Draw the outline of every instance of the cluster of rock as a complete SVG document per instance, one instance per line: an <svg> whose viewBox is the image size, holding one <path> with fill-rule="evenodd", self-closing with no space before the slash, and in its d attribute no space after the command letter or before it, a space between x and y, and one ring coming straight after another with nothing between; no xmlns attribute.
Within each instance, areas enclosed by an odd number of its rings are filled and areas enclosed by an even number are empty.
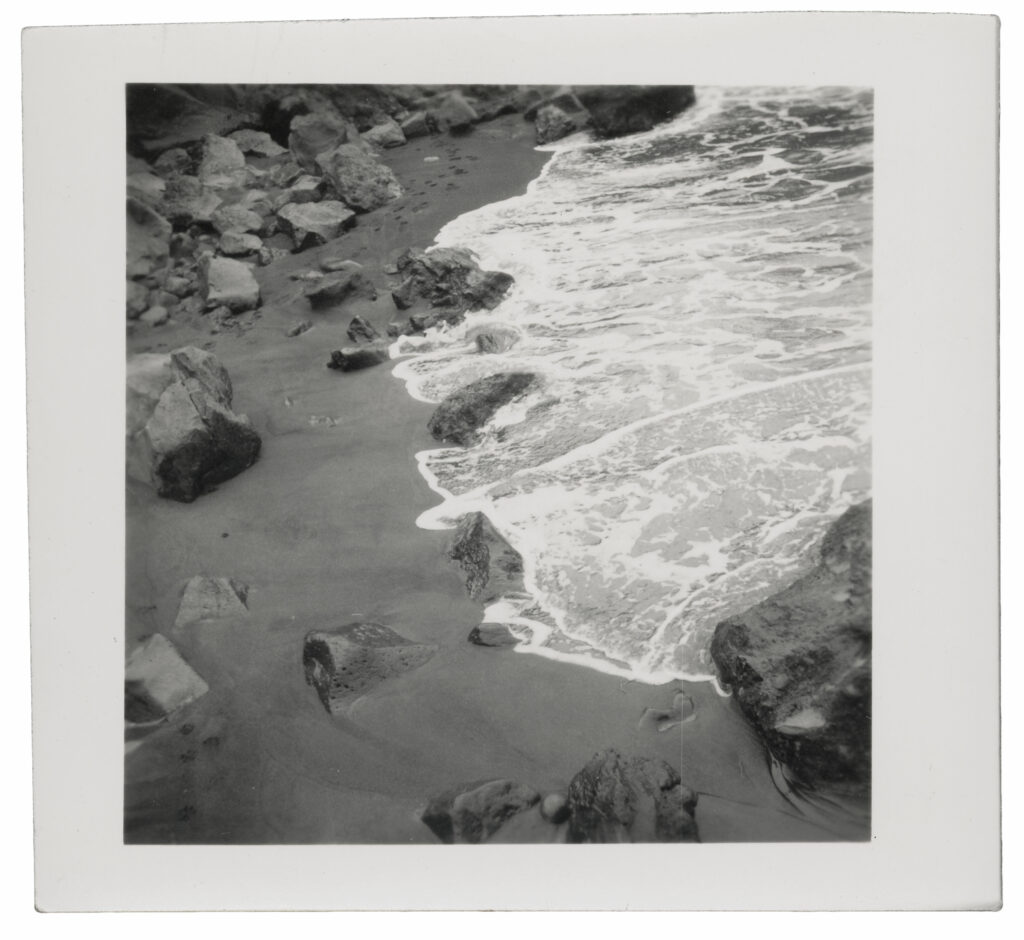
<svg viewBox="0 0 1024 940"><path fill-rule="evenodd" d="M626 757L612 748L596 754L570 781L565 791L554 791L545 796L529 785L507 779L480 781L453 787L432 798L419 817L442 842L449 844L482 843L492 841L543 841L543 828L556 828L549 840L578 843L667 842L699 842L695 817L698 795L683 784L677 771L665 762L641 756Z"/></svg>
<svg viewBox="0 0 1024 940"><path fill-rule="evenodd" d="M761 736L771 754L787 768L796 784L857 798L869 793L871 773L871 504L869 500L847 510L829 529L821 545L819 563L798 581L742 614L718 624L710 651L723 683L730 688L746 718Z"/></svg>

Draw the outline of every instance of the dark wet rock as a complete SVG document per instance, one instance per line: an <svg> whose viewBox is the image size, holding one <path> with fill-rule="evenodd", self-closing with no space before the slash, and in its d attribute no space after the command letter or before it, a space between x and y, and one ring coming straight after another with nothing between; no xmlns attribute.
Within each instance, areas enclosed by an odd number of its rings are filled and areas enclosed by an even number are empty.
<svg viewBox="0 0 1024 940"><path fill-rule="evenodd" d="M223 305L235 312L241 312L258 307L260 302L260 289L249 265L233 259L206 255L200 261L199 268L201 292L208 309Z"/></svg>
<svg viewBox="0 0 1024 940"><path fill-rule="evenodd" d="M473 512L465 515L461 518L448 549L448 556L460 565L464 573L467 592L472 599L486 603L504 595L523 592L523 557L500 535L486 516L480 512Z"/></svg>
<svg viewBox="0 0 1024 940"><path fill-rule="evenodd" d="M304 320L296 324L287 331L287 336L292 337L300 335L313 327L312 321Z"/></svg>
<svg viewBox="0 0 1024 940"><path fill-rule="evenodd" d="M540 794L533 788L512 780L504 779L460 785L450 789L432 799L421 815L422 820L444 844L475 844L486 842L511 818L535 806L540 800Z"/></svg>
<svg viewBox="0 0 1024 940"><path fill-rule="evenodd" d="M242 129L231 133L227 135L239 148L245 154L253 153L259 156L274 157L287 153L287 149L275 142L267 132L248 129Z"/></svg>
<svg viewBox="0 0 1024 940"><path fill-rule="evenodd" d="M428 135L431 131L431 126L424 111L415 111L403 120L400 125L401 130L405 139L408 140Z"/></svg>
<svg viewBox="0 0 1024 940"><path fill-rule="evenodd" d="M710 651L722 682L732 691L744 715L766 743L769 751L805 786L856 796L869 792L871 775L871 600L872 594L871 501L851 507L831 525L822 542L817 566L793 584L747 611L717 625Z"/></svg>
<svg viewBox="0 0 1024 940"><path fill-rule="evenodd" d="M537 144L544 144L556 141L589 126L591 118L589 114L573 95L562 95L558 99L561 103L548 102L540 107L537 111L535 119Z"/></svg>
<svg viewBox="0 0 1024 940"><path fill-rule="evenodd" d="M348 338L353 342L358 342L361 340L372 342L380 337L378 331L366 320L359 316L357 316L352 319L347 330Z"/></svg>
<svg viewBox="0 0 1024 940"><path fill-rule="evenodd" d="M221 236L218 247L222 254L232 257L240 257L258 252L264 246L260 236L233 231L228 231Z"/></svg>
<svg viewBox="0 0 1024 940"><path fill-rule="evenodd" d="M467 638L469 642L475 645L491 648L510 648L518 645L519 641L508 627L503 624L484 623L474 627L470 632Z"/></svg>
<svg viewBox="0 0 1024 940"><path fill-rule="evenodd" d="M336 149L340 146L358 141L359 135L354 125L338 115L323 110L297 116L292 120L288 139L289 147L296 162L306 173L318 173L318 157Z"/></svg>
<svg viewBox="0 0 1024 940"><path fill-rule="evenodd" d="M502 407L519 397L536 383L538 377L532 373L515 372L492 375L476 381L454 392L440 403L429 420L428 427L435 439L448 443L471 445L477 440L479 429Z"/></svg>
<svg viewBox="0 0 1024 940"><path fill-rule="evenodd" d="M365 346L347 347L331 352L331 359L327 364L329 368L344 372L355 371L379 365L389 360L388 346L384 344L375 344L377 345Z"/></svg>
<svg viewBox="0 0 1024 940"><path fill-rule="evenodd" d="M203 623L230 620L248 616L248 586L237 579L221 577L195 576L186 583L174 624L176 630Z"/></svg>
<svg viewBox="0 0 1024 940"><path fill-rule="evenodd" d="M349 262L351 266L322 276L305 288L304 293L313 309L319 310L338 305L347 300L359 297L370 300L376 299L376 290L373 284L365 275L361 266L354 262Z"/></svg>
<svg viewBox="0 0 1024 940"><path fill-rule="evenodd" d="M323 244L337 237L344 231L352 227L356 221L355 213L343 203L333 200L325 200L320 202L299 204L290 203L281 208L277 214L282 230L291 236L296 251Z"/></svg>
<svg viewBox="0 0 1024 940"><path fill-rule="evenodd" d="M512 276L502 272L482 270L469 250L464 248L438 248L422 253L407 252L395 262L403 282L392 293L397 309L407 309L419 299L427 301L432 307L437 308L444 319L457 320L466 312L482 309L492 309L500 303L514 282Z"/></svg>
<svg viewBox="0 0 1024 940"><path fill-rule="evenodd" d="M214 228L221 234L228 232L247 233L257 233L261 228L264 222L259 214L249 209L236 205L220 206L212 215L211 220Z"/></svg>
<svg viewBox="0 0 1024 940"><path fill-rule="evenodd" d="M453 91L446 94L438 101L432 105L429 114L435 126L440 130L447 130L451 133L458 134L467 132L478 119L478 115L462 93L458 91Z"/></svg>
<svg viewBox="0 0 1024 940"><path fill-rule="evenodd" d="M343 712L351 703L383 682L416 668L429 660L437 648L431 645L413 643L382 624L361 622L347 625L335 632L315 632L307 635L304 642L303 661L307 683L315 688L325 708L332 714Z"/></svg>
<svg viewBox="0 0 1024 940"><path fill-rule="evenodd" d="M262 441L246 417L232 412L232 386L227 372L214 355L194 347L184 347L166 355L147 354L134 357L128 362L127 441L129 475L153 485L160 496L188 503L251 466L258 458Z"/></svg>
<svg viewBox="0 0 1024 940"><path fill-rule="evenodd" d="M184 659L170 641L161 634L155 634L132 653L127 662L125 672L125 720L140 723L164 719L204 695L209 689L207 684Z"/></svg>
<svg viewBox="0 0 1024 940"><path fill-rule="evenodd" d="M403 190L391 169L378 161L373 155L362 148L352 144L343 144L334 149L319 155L315 160L334 191L345 204L359 212L368 212L380 207L402 195Z"/></svg>
<svg viewBox="0 0 1024 940"><path fill-rule="evenodd" d="M519 340L519 333L515 329L498 325L475 327L467 332L467 339L475 341L478 352L488 354L494 354L504 352L511 348Z"/></svg>
<svg viewBox="0 0 1024 940"><path fill-rule="evenodd" d="M556 792L547 795L541 803L540 810L544 819L553 824L557 825L566 821L570 814L567 797L565 793Z"/></svg>
<svg viewBox="0 0 1024 940"><path fill-rule="evenodd" d="M607 138L647 131L660 124L673 118L694 104L695 100L693 86L687 85L663 86L611 86L575 87L576 95L591 115L592 125L597 136Z"/></svg>
<svg viewBox="0 0 1024 940"><path fill-rule="evenodd" d="M386 149L404 145L406 141L406 137L401 127L393 118L385 116L384 120L362 133L363 139L376 146Z"/></svg>
<svg viewBox="0 0 1024 940"><path fill-rule="evenodd" d="M213 134L208 134L203 139L203 152L197 171L197 176L203 185L212 189L222 189L245 184L248 179L244 154L233 140Z"/></svg>
<svg viewBox="0 0 1024 940"><path fill-rule="evenodd" d="M652 842L699 842L694 815L698 795L682 784L678 773L664 761L640 757L626 758L612 748L595 755L569 784L567 799L569 814L569 841L579 843Z"/></svg>
<svg viewBox="0 0 1024 940"><path fill-rule="evenodd" d="M135 279L147 277L165 268L169 264L170 244L172 226L166 219L149 206L129 196L126 203L127 240L126 267L128 277Z"/></svg>

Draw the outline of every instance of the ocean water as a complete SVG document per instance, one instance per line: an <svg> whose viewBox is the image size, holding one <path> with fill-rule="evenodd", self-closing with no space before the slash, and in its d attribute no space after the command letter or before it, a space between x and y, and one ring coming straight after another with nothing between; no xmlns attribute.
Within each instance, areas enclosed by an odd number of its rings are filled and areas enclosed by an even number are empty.
<svg viewBox="0 0 1024 940"><path fill-rule="evenodd" d="M461 216L440 231L437 245L470 247L484 267L510 272L517 283L501 305L460 325L395 343L396 373L416 398L437 403L457 387L496 371L532 371L541 378L534 392L498 413L476 447L431 449L418 455L420 469L440 499L417 523L428 528L449 528L467 511L481 509L524 557L527 592L489 606L483 620L508 624L524 641L518 650L563 659L644 681L712 676L708 647L716 624L784 587L813 564L814 551L831 521L870 494L872 166L872 96L869 90L842 88L698 88L698 106L650 133L597 143L579 135L551 147L555 154L526 194ZM504 354L479 354L466 333L482 323L515 329L519 341Z"/></svg>

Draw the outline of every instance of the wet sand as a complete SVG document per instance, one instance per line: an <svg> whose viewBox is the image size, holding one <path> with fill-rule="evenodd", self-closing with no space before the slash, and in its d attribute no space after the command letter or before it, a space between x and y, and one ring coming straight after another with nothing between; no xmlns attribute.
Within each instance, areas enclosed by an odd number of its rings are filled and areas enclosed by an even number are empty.
<svg viewBox="0 0 1024 940"><path fill-rule="evenodd" d="M645 685L532 655L473 646L465 638L481 617L444 550L449 534L418 529L414 520L437 500L416 470L415 453L434 444L425 428L432 409L411 399L389 365L347 375L325 368L331 350L350 344L344 333L354 314L363 315L379 329L398 317L383 269L402 249L427 247L445 222L475 207L522 193L549 156L532 150L533 125L515 114L478 127L466 137L430 136L384 153L407 193L333 242L256 270L264 298L260 312L240 317L241 327L214 334L202 317L153 329L140 324L128 338L129 354L196 345L214 351L232 375L236 412L248 414L264 442L256 465L190 505L159 499L145 485L127 484L127 650L155 631L166 634L210 686L210 692L160 725L130 732L125 775L125 841L139 843L436 843L417 815L431 795L458 782L508 776L545 790L563 788L593 754L605 748L666 759L701 796L696 813L702 840L816 840L863 835L862 824L788 800L775 786L763 750L732 703L704 683L684 687L696 706L694 718L663 733L640 719L646 708L668 709L682 684ZM307 631L329 630L358 619L378 620L412 641L436 644L439 650L425 666L374 689L341 718L329 715L303 677L302 644ZM177 631L173 625L184 582L194 575L233 577L249 584L249 617ZM349 301L326 312L313 312L290 274L316 268L321 257L347 257L362 263L381 294L377 301ZM508 839L552 842L564 834L535 816L502 833ZM315 327L292 339L286 330L305 318Z"/></svg>

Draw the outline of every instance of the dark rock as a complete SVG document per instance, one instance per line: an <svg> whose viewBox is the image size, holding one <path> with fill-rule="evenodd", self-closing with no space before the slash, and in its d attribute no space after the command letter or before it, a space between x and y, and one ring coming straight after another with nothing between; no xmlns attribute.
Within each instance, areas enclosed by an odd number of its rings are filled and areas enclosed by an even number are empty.
<svg viewBox="0 0 1024 940"><path fill-rule="evenodd" d="M393 337L397 337L402 335L406 335L411 332L412 328L408 321L392 321L387 324L386 331L388 336Z"/></svg>
<svg viewBox="0 0 1024 940"><path fill-rule="evenodd" d="M362 339L371 342L379 338L380 334L372 325L362 317L357 316L352 319L347 330L347 335L352 342L357 342Z"/></svg>
<svg viewBox="0 0 1024 940"><path fill-rule="evenodd" d="M523 558L496 530L488 518L482 512L473 512L463 516L460 520L448 550L449 557L460 565L464 573L467 592L472 599L486 603L504 595L523 592ZM473 632L481 631L483 627L492 625L482 625ZM470 641L479 642L470 634Z"/></svg>
<svg viewBox="0 0 1024 940"><path fill-rule="evenodd" d="M511 348L520 339L517 331L511 328L495 325L493 326L479 326L472 329L467 333L467 339L475 341L479 353L492 354L504 352Z"/></svg>
<svg viewBox="0 0 1024 940"><path fill-rule="evenodd" d="M342 712L354 701L386 680L400 675L425 663L437 649L433 646L411 642L387 627L376 623L352 623L332 633L318 632L308 634L304 641L303 662L307 683L315 688L325 708L333 715Z"/></svg>
<svg viewBox="0 0 1024 940"><path fill-rule="evenodd" d="M410 115L401 122L400 127L404 137L408 140L428 135L431 131L431 127L424 111L416 111Z"/></svg>
<svg viewBox="0 0 1024 940"><path fill-rule="evenodd" d="M731 689L740 707L772 753L803 785L856 797L868 794L871 777L871 601L872 593L871 504L870 500L850 508L832 525L821 542L819 565L793 584L749 610L717 625L710 651L722 682Z"/></svg>
<svg viewBox="0 0 1024 940"><path fill-rule="evenodd" d="M201 291L208 309L223 305L235 312L240 312L256 308L260 302L260 289L249 265L233 259L206 255L201 260L199 267Z"/></svg>
<svg viewBox="0 0 1024 940"><path fill-rule="evenodd" d="M286 188L303 176L304 172L302 167L291 161L277 164L270 168L268 172L268 178L272 184L280 188Z"/></svg>
<svg viewBox="0 0 1024 940"><path fill-rule="evenodd" d="M337 305L346 300L357 297L374 300L377 296L375 287L362 272L361 266L354 264L353 269L341 270L325 275L305 288L304 293L312 308L318 310Z"/></svg>
<svg viewBox="0 0 1024 940"><path fill-rule="evenodd" d="M337 237L356 223L355 213L342 203L334 200L325 200L320 202L299 204L290 203L282 207L277 214L282 229L292 237L296 251L323 244Z"/></svg>
<svg viewBox="0 0 1024 940"><path fill-rule="evenodd" d="M319 265L322 271L329 273L343 271L361 271L363 266L352 260L346 258L337 257L333 258L320 258Z"/></svg>
<svg viewBox="0 0 1024 940"><path fill-rule="evenodd" d="M359 212L369 212L402 195L403 190L393 172L364 149L352 144L343 144L334 149L320 154L316 159L317 164L341 200L351 208Z"/></svg>
<svg viewBox="0 0 1024 940"><path fill-rule="evenodd" d="M391 294L398 309L407 309L418 299L424 299L433 307L441 309L444 319L457 320L467 311L493 308L498 305L514 282L511 276L503 272L481 270L469 250L462 248L437 248L425 253L407 253L398 259L397 266L404 282Z"/></svg>
<svg viewBox="0 0 1024 940"><path fill-rule="evenodd" d="M323 111L300 115L292 120L288 143L296 163L308 173L317 173L317 157L336 149L341 145L358 140L358 133L353 125L339 116Z"/></svg>
<svg viewBox="0 0 1024 940"><path fill-rule="evenodd" d="M476 844L488 841L510 818L535 806L540 800L540 794L531 787L512 780L503 779L457 786L433 798L420 818L444 844Z"/></svg>
<svg viewBox="0 0 1024 940"><path fill-rule="evenodd" d="M346 347L340 350L332 351L328 368L346 372L359 370L371 367L388 361L389 357L387 344L378 344L370 346Z"/></svg>
<svg viewBox="0 0 1024 940"><path fill-rule="evenodd" d="M313 324L312 321L307 320L303 320L289 329L287 332L287 336L292 337L298 336L312 328Z"/></svg>
<svg viewBox="0 0 1024 940"><path fill-rule="evenodd" d="M506 625L486 623L473 628L467 638L469 642L475 645L491 648L510 648L518 645L519 641Z"/></svg>
<svg viewBox="0 0 1024 940"><path fill-rule="evenodd" d="M625 758L612 748L595 755L569 784L567 799L569 814L569 842L581 843L636 842L699 842L694 816L698 795L682 784L678 773L664 761L639 757Z"/></svg>
<svg viewBox="0 0 1024 940"><path fill-rule="evenodd" d="M659 86L623 86L592 86L575 88L576 95L590 113L593 127L598 137L608 138L646 131L674 117L695 103L693 85Z"/></svg>
<svg viewBox="0 0 1024 940"><path fill-rule="evenodd" d="M428 427L435 439L448 443L470 445L477 440L479 429L502 407L515 399L536 383L538 377L532 373L501 373L480 379L454 392L438 405L428 423Z"/></svg>
<svg viewBox="0 0 1024 940"><path fill-rule="evenodd" d="M409 317L408 324L411 332L422 333L434 326L441 320L436 314L414 314Z"/></svg>
<svg viewBox="0 0 1024 940"><path fill-rule="evenodd" d="M228 102L219 103L200 99L194 92L175 85L140 84L128 84L126 91L126 129L129 148L134 154L153 155L202 140L208 134L223 134L242 126L247 116Z"/></svg>
<svg viewBox="0 0 1024 940"><path fill-rule="evenodd" d="M552 103L548 103L539 108L536 115L536 140L538 144L545 144L559 140L588 126L590 122L590 116L585 110L567 111Z"/></svg>
<svg viewBox="0 0 1024 940"><path fill-rule="evenodd" d="M161 634L155 634L132 653L127 662L125 672L125 720L140 723L164 719L205 694L209 688L207 684L180 655L172 643Z"/></svg>

